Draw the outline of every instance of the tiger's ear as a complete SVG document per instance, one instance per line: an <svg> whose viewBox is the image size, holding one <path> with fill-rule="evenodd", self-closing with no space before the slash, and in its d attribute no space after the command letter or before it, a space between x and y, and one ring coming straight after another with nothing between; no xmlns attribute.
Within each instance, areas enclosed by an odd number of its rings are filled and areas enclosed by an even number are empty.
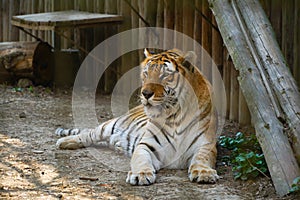
<svg viewBox="0 0 300 200"><path fill-rule="evenodd" d="M194 67L193 63L194 64L196 60L196 56L197 57L194 51L189 51L182 57L184 58L182 63L182 67L183 66L189 70L189 71L193 72L194 71Z"/></svg>
<svg viewBox="0 0 300 200"><path fill-rule="evenodd" d="M149 49L145 48L144 50L144 54L147 59L149 57L153 55L147 50Z"/></svg>

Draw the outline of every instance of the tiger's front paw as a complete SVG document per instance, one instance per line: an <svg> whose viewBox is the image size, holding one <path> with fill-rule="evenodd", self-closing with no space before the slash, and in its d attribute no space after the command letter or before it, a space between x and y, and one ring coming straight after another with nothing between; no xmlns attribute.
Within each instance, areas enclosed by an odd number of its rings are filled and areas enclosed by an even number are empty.
<svg viewBox="0 0 300 200"><path fill-rule="evenodd" d="M133 173L132 171L129 171L127 177L126 182L131 184L132 185L150 185L154 183L156 178L155 173L153 171L149 170L145 170L137 173Z"/></svg>
<svg viewBox="0 0 300 200"><path fill-rule="evenodd" d="M200 183L216 183L219 178L219 177L217 174L216 170L213 169L207 166L202 165L198 164L195 164L191 165L188 172L190 181Z"/></svg>
<svg viewBox="0 0 300 200"><path fill-rule="evenodd" d="M76 149L84 147L83 146L81 142L80 144L80 140L79 142L77 136L66 136L68 137L61 138L58 140L56 144L57 148L62 149L68 149L72 150Z"/></svg>

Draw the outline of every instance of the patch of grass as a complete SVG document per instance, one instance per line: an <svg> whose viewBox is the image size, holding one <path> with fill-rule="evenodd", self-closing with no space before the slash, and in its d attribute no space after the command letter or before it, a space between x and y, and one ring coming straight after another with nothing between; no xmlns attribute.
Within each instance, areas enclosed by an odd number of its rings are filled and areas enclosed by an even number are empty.
<svg viewBox="0 0 300 200"><path fill-rule="evenodd" d="M252 179L262 174L262 175L267 176L268 170L266 162L260 146L255 135L245 136L242 132L238 132L234 137L220 136L218 142L220 146L227 149L231 151L231 156L223 156L222 161L227 163L232 166L233 175L235 179L239 179L244 180Z"/></svg>

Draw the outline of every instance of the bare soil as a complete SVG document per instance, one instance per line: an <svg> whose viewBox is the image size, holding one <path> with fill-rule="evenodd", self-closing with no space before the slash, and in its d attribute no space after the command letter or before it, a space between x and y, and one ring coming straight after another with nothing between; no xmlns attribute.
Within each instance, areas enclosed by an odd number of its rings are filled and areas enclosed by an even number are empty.
<svg viewBox="0 0 300 200"><path fill-rule="evenodd" d="M299 195L292 195L282 198L277 196L269 178L264 177L248 181L235 181L232 175L231 168L218 160L217 167L218 173L222 177L217 184L202 184L192 183L187 179L187 170L161 170L158 174L157 182L150 186L134 186L124 183L129 169L129 158L106 148L90 148L75 150L59 150L54 146L58 138L53 131L58 127L73 127L71 104L72 90L68 89L53 92L47 88L39 87L18 89L10 86L0 85L0 199L231 199L299 199ZM110 109L110 96L97 95L96 104L97 113L100 123L112 117ZM232 134L240 130L237 124L227 123L223 134ZM219 158L226 154L225 150L219 149Z"/></svg>

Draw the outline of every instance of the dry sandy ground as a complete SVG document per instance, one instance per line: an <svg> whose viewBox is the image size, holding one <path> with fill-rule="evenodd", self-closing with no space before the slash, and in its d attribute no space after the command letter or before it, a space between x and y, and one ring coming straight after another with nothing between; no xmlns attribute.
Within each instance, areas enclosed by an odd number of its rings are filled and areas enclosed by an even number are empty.
<svg viewBox="0 0 300 200"><path fill-rule="evenodd" d="M157 183L150 186L131 186L124 182L129 168L129 158L105 148L90 148L71 151L56 149L55 144L58 137L53 133L58 126L73 127L71 105L71 90L65 90L53 92L46 88L39 87L32 90L24 89L17 91L12 87L1 85L0 90L0 199L231 199L281 199L276 196L270 180L263 178L253 181L242 182L233 180L230 168L218 162L218 171L222 178L217 184L200 184L192 183L188 180L186 170L163 170L158 173ZM98 95L96 101L96 109L99 117L99 121L103 121L111 117L109 96ZM234 125L230 125L225 128L225 132L238 131ZM297 196L289 196L282 199L295 199Z"/></svg>

